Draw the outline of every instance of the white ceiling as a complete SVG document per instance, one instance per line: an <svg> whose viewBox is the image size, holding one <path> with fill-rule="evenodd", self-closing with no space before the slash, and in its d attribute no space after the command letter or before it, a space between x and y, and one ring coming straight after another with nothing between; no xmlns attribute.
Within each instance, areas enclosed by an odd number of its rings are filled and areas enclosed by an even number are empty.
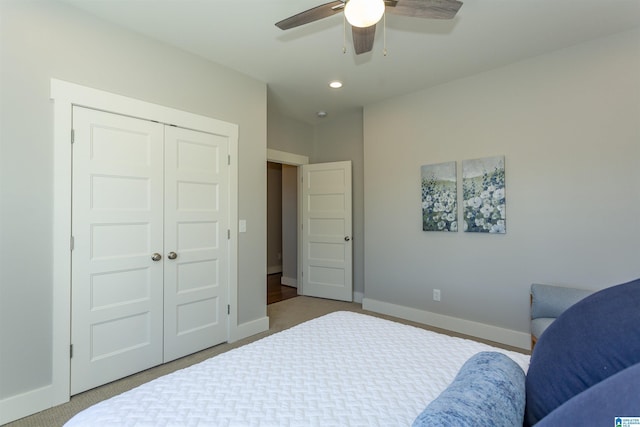
<svg viewBox="0 0 640 427"><path fill-rule="evenodd" d="M342 13L285 32L274 26L275 22L330 0L56 0L74 5L104 19L234 69L268 84L269 102L284 114L312 124L317 122L316 111L325 110L329 115L326 120L343 112L395 96L430 87L599 37L640 27L640 0L466 0L454 20L442 21L389 15L386 19L386 38L387 56L383 55L383 23L378 24L373 51L356 56L351 45L350 28L346 31L347 52L343 53L344 30ZM344 88L337 90L328 89L328 82L333 79L343 80Z"/></svg>

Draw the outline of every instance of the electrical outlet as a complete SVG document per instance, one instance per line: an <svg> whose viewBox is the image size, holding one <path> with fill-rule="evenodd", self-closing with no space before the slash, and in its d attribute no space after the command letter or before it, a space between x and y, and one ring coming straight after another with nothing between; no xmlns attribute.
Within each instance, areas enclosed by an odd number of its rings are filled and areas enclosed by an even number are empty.
<svg viewBox="0 0 640 427"><path fill-rule="evenodd" d="M438 289L433 289L433 300L436 301L441 301L441 291Z"/></svg>

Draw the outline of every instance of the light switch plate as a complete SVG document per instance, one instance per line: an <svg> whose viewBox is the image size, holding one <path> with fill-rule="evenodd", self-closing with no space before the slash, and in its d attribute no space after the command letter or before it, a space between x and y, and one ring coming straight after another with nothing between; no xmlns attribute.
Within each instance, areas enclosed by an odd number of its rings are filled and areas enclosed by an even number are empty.
<svg viewBox="0 0 640 427"><path fill-rule="evenodd" d="M243 233L246 232L246 220L241 219L240 221L239 219L239 232Z"/></svg>

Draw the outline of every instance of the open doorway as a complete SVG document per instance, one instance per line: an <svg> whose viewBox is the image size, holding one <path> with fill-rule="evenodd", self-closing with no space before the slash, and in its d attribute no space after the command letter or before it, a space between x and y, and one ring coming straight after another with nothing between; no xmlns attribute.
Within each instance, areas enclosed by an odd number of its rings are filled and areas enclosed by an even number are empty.
<svg viewBox="0 0 640 427"><path fill-rule="evenodd" d="M289 218L282 221L283 230L291 230L294 236L289 239L283 239L281 255L282 275L281 284L297 288L297 294L344 301L353 301L353 291L352 202L351 161L309 164L308 157L267 149L267 161L283 165L280 170L285 171L281 178L285 182L287 171L291 171L291 214ZM285 246L287 241L291 242L291 252Z"/></svg>
<svg viewBox="0 0 640 427"><path fill-rule="evenodd" d="M267 290L267 305L276 302L298 296L297 281L298 246L297 225L297 177L298 173L297 166L268 161L267 166L267 278L266 282Z"/></svg>

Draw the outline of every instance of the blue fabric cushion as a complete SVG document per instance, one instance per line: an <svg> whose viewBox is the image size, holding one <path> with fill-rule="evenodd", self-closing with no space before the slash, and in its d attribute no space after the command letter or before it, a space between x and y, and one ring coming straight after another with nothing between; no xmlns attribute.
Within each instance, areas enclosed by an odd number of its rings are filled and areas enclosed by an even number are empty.
<svg viewBox="0 0 640 427"><path fill-rule="evenodd" d="M576 426L611 426L615 425L613 421L616 417L640 417L640 364L636 364L617 373L568 400L549 414L538 423L535 427Z"/></svg>
<svg viewBox="0 0 640 427"><path fill-rule="evenodd" d="M581 289L541 284L531 284L531 291L532 300L531 311L531 318L556 318L571 306L587 296L593 293L593 291Z"/></svg>
<svg viewBox="0 0 640 427"><path fill-rule="evenodd" d="M552 323L539 338L532 355L526 381L527 404L525 415L525 425L533 425L562 404L585 390L624 369L640 362L640 279L608 288L590 295L569 308Z"/></svg>
<svg viewBox="0 0 640 427"><path fill-rule="evenodd" d="M504 354L493 352L482 352L473 356L464 364L451 385L426 407L413 423L414 427L418 426L495 427L505 426L510 427L522 425L524 412L525 398L525 374L518 364Z"/></svg>
<svg viewBox="0 0 640 427"><path fill-rule="evenodd" d="M538 339L541 335L548 327L552 322L556 320L555 318L547 318L541 317L543 318L536 318L531 320L531 334Z"/></svg>

